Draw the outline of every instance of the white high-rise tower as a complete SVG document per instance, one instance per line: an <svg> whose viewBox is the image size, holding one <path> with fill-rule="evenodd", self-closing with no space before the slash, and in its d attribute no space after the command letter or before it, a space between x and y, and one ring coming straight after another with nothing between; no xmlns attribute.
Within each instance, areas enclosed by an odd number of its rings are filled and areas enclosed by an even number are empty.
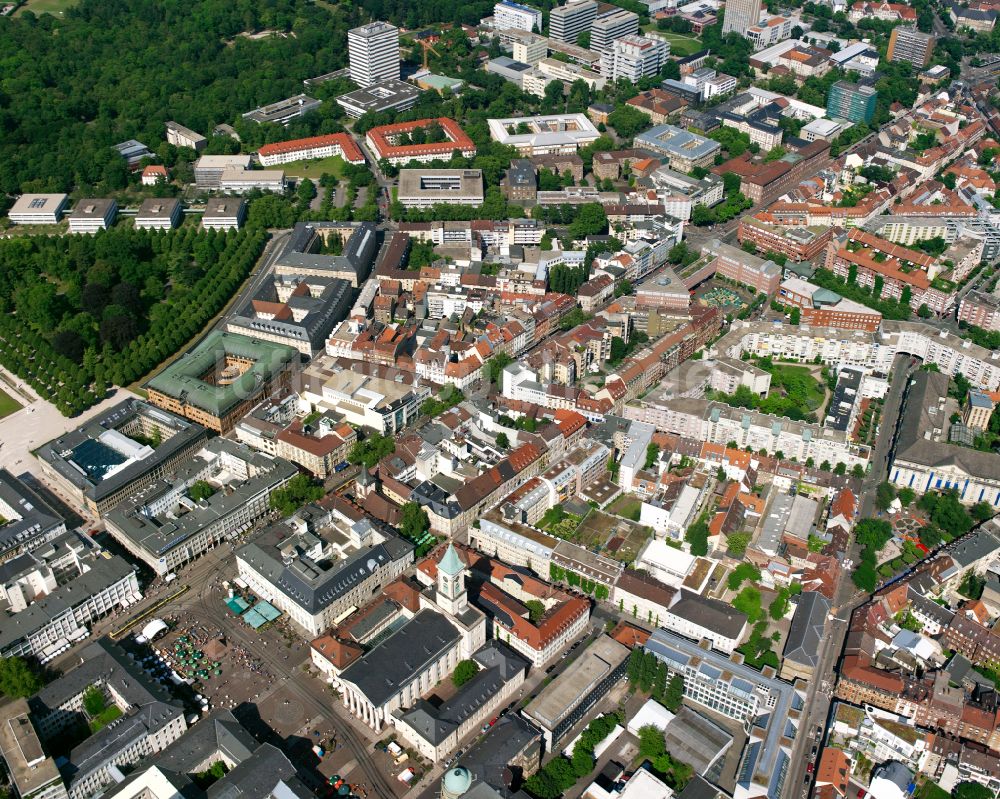
<svg viewBox="0 0 1000 799"><path fill-rule="evenodd" d="M391 79L399 80L400 74L399 33L396 27L386 22L377 21L348 31L349 64L351 79L361 87L365 88L375 83Z"/></svg>
<svg viewBox="0 0 1000 799"><path fill-rule="evenodd" d="M725 8L722 31L722 35L735 32L745 37L747 31L750 27L758 24L761 11L761 0L727 0Z"/></svg>

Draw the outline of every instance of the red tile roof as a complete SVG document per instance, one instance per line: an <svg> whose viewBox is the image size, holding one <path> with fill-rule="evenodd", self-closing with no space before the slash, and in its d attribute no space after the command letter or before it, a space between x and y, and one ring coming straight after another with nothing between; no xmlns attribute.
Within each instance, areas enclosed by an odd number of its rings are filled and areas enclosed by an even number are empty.
<svg viewBox="0 0 1000 799"><path fill-rule="evenodd" d="M258 154L263 157L294 152L332 145L337 145L341 149L343 160L357 164L363 164L365 160L360 148L347 133L336 133L325 135L298 139L264 145L260 149Z"/></svg>
<svg viewBox="0 0 1000 799"><path fill-rule="evenodd" d="M475 154L476 148L474 143L455 121L444 117L437 117L375 127L368 131L367 137L378 158L403 158L437 154L450 157L454 150ZM391 137L427 126L435 122L440 125L448 140L444 142L406 145L396 145L391 142Z"/></svg>

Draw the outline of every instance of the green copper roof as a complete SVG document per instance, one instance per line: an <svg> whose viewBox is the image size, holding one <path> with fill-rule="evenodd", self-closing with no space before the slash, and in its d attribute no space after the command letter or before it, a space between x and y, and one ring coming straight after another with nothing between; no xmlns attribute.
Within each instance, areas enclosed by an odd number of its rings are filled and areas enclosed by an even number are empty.
<svg viewBox="0 0 1000 799"><path fill-rule="evenodd" d="M459 557L453 545L449 543L449 547L438 565L439 569L449 576L457 576L464 570L464 566Z"/></svg>
<svg viewBox="0 0 1000 799"><path fill-rule="evenodd" d="M221 416L254 393L256 388L299 358L297 349L237 334L214 331L194 350L184 355L146 383L147 387L171 397L180 399L217 416ZM252 365L228 385L209 384L203 378L219 365L227 356L252 361Z"/></svg>

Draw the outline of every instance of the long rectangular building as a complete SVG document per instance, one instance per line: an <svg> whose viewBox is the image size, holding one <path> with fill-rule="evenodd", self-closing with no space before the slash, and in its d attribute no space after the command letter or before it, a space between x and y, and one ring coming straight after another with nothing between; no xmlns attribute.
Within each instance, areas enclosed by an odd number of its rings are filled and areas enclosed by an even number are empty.
<svg viewBox="0 0 1000 799"><path fill-rule="evenodd" d="M296 466L283 459L263 455L227 439L214 438L197 455L174 471L169 478L150 487L108 514L105 521L108 532L123 546L160 576L192 561L208 550L227 540L231 540L252 529L270 513L269 499L272 493L283 486L297 474Z"/></svg>
<svg viewBox="0 0 1000 799"><path fill-rule="evenodd" d="M338 156L350 164L365 164L365 159L360 149L348 133L331 134L268 144L261 147L257 154L261 164L266 167L302 160L317 159Z"/></svg>
<svg viewBox="0 0 1000 799"><path fill-rule="evenodd" d="M573 662L545 687L539 693L524 709L523 715L542 729L547 751L551 751L576 724L580 722L601 698L625 676L629 658L629 648L603 634L580 653Z"/></svg>
<svg viewBox="0 0 1000 799"><path fill-rule="evenodd" d="M646 650L666 664L669 673L683 676L685 698L741 723L748 734L737 771L734 799L753 799L757 797L780 799L796 738L803 731L799 730L805 699L805 686L801 683L791 684L777 678L767 666L763 672L744 665L739 654L731 658L667 630L654 630L645 646Z"/></svg>
<svg viewBox="0 0 1000 799"><path fill-rule="evenodd" d="M89 550L74 533L67 533L38 552L22 555L0 566L0 594L7 602L9 612L0 618L0 656L32 657L41 663L46 663L89 634L88 627L93 621L132 604L141 598L135 567L120 557Z"/></svg>
<svg viewBox="0 0 1000 799"><path fill-rule="evenodd" d="M140 399L129 399L116 405L80 426L43 445L37 454L43 474L80 506L93 514L102 515L128 497L166 475L203 445L209 433L202 425L184 419Z"/></svg>
<svg viewBox="0 0 1000 799"><path fill-rule="evenodd" d="M623 417L655 425L658 430L696 440L724 445L736 441L736 447L773 454L780 452L787 458L794 458L802 462L811 458L817 463L843 464L849 469L856 465L867 466L870 455L868 448L855 445L845 432L828 429L819 425L734 407L722 403L682 397L657 401L649 398L624 407Z"/></svg>

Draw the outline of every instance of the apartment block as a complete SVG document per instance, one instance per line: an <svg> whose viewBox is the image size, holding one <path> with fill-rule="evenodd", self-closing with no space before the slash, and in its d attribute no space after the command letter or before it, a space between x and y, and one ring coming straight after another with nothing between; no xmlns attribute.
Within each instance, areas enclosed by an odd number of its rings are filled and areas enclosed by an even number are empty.
<svg viewBox="0 0 1000 799"><path fill-rule="evenodd" d="M832 228L828 226L789 226L770 224L754 216L745 216L740 220L736 235L740 243L751 242L759 252L771 252L784 255L789 259L795 261L809 261L823 252L832 235Z"/></svg>
<svg viewBox="0 0 1000 799"><path fill-rule="evenodd" d="M961 300L958 311L958 320L991 331L1000 331L1000 297L994 294L989 294L979 291L973 290L966 293Z"/></svg>
<svg viewBox="0 0 1000 799"><path fill-rule="evenodd" d="M602 52L601 73L606 80L613 81L624 79L637 84L642 78L657 75L670 54L670 43L664 40L635 35L615 39L608 48Z"/></svg>
<svg viewBox="0 0 1000 799"><path fill-rule="evenodd" d="M776 298L779 303L801 309L801 323L819 327L862 330L873 332L878 331L882 318L881 314L877 311L842 297L834 292L819 287L798 278L789 278L781 284Z"/></svg>

